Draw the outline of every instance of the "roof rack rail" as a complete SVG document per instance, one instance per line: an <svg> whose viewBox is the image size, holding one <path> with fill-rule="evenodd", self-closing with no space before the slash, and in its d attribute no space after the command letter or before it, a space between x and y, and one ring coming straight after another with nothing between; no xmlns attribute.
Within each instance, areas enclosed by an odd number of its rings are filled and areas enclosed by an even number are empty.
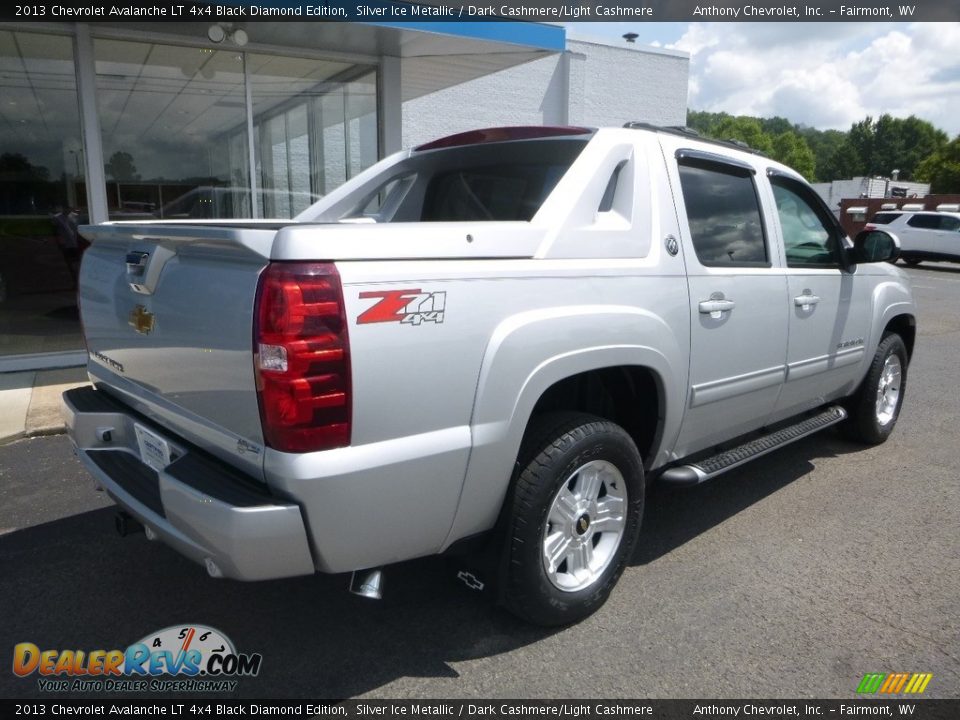
<svg viewBox="0 0 960 720"><path fill-rule="evenodd" d="M751 147L743 141L734 139L722 140L706 137L694 129L684 126L661 126L639 121L630 121L624 124L623 128L646 130L697 139L698 141L746 152L763 157L768 157L765 153Z"/></svg>

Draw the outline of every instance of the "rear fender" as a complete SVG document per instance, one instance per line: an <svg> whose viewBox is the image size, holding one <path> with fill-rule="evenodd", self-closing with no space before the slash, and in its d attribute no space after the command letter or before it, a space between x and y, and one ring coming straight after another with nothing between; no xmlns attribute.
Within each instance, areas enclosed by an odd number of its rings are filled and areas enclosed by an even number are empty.
<svg viewBox="0 0 960 720"><path fill-rule="evenodd" d="M492 529L504 501L522 439L534 407L547 388L568 377L592 370L620 366L639 366L652 370L664 391L660 399L664 422L658 445L650 454L658 465L666 447L670 447L679 430L687 368L683 351L668 323L658 316L633 306L600 306L553 308L519 314L504 321L494 332L486 350L479 378L471 425L473 445L455 518L443 548L458 539ZM583 338L590 338L590 345L584 347Z"/></svg>

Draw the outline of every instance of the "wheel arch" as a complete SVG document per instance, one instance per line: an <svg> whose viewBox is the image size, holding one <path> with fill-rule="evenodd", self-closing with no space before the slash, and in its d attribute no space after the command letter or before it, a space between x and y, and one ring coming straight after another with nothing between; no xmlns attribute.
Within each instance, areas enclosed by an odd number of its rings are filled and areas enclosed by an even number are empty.
<svg viewBox="0 0 960 720"><path fill-rule="evenodd" d="M881 336L892 332L898 334L903 340L907 350L908 360L912 359L916 336L916 320L914 315L909 313L904 313L893 316L889 319L883 329Z"/></svg>
<svg viewBox="0 0 960 720"><path fill-rule="evenodd" d="M566 404L565 409L584 409L570 406L577 389L599 381L606 388L656 389L656 422L653 427L639 427L637 437L644 446L646 465L656 465L678 432L686 384L686 347L664 319L635 307L613 306L589 306L525 313L501 325L490 340L481 369L471 422L472 448L456 513L442 549L463 538L491 529L495 523L505 498L525 431L535 410ZM615 402L615 416L631 421L630 415L622 399ZM643 345L629 342L641 338Z"/></svg>
<svg viewBox="0 0 960 720"><path fill-rule="evenodd" d="M525 428L530 429L536 417L547 413L567 411L587 413L610 421L624 428L636 445L646 468L650 466L662 436L665 417L665 390L662 377L649 367L641 365L621 365L602 367L571 375L556 382L543 392L532 409Z"/></svg>

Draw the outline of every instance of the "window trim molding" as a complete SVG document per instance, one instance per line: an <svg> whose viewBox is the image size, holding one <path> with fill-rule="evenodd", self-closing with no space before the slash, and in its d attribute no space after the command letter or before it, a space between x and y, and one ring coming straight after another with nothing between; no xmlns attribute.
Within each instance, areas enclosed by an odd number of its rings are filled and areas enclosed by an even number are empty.
<svg viewBox="0 0 960 720"><path fill-rule="evenodd" d="M675 158L679 164L682 160L693 160L716 165L729 166L745 170L755 176L757 173L756 168L751 164L745 161L706 151L689 148L680 148L675 153Z"/></svg>

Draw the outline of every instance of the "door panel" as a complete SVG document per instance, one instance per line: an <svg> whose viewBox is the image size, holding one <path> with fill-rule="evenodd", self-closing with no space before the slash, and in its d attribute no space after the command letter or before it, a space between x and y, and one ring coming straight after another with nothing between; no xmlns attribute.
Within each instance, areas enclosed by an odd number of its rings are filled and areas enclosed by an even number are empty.
<svg viewBox="0 0 960 720"><path fill-rule="evenodd" d="M786 293L785 280L781 269L760 270L746 269L736 273L720 274L709 268L700 273L690 275L691 329L690 392L678 449L680 455L689 454L758 428L766 423L773 409L786 373L784 358L787 341L787 317L783 300ZM717 317L700 311L700 303L719 294L736 305Z"/></svg>
<svg viewBox="0 0 960 720"><path fill-rule="evenodd" d="M763 219L771 210L768 201L762 201L757 190L757 168L744 159L725 163L722 158L683 148L684 140L664 135L661 140L676 200L683 251L688 272L691 322L690 382L683 423L675 451L677 458L694 453L763 426L772 413L786 372L785 363L787 339L786 282L779 257L765 228Z"/></svg>
<svg viewBox="0 0 960 720"><path fill-rule="evenodd" d="M842 269L841 244L842 231L828 211L805 184L783 176L772 176L770 183L777 209L775 223L783 243L787 268L789 333L786 382L776 406L774 419L781 419L817 406L851 391L859 375L864 357L864 347L869 329L869 283L857 282L854 274Z"/></svg>

